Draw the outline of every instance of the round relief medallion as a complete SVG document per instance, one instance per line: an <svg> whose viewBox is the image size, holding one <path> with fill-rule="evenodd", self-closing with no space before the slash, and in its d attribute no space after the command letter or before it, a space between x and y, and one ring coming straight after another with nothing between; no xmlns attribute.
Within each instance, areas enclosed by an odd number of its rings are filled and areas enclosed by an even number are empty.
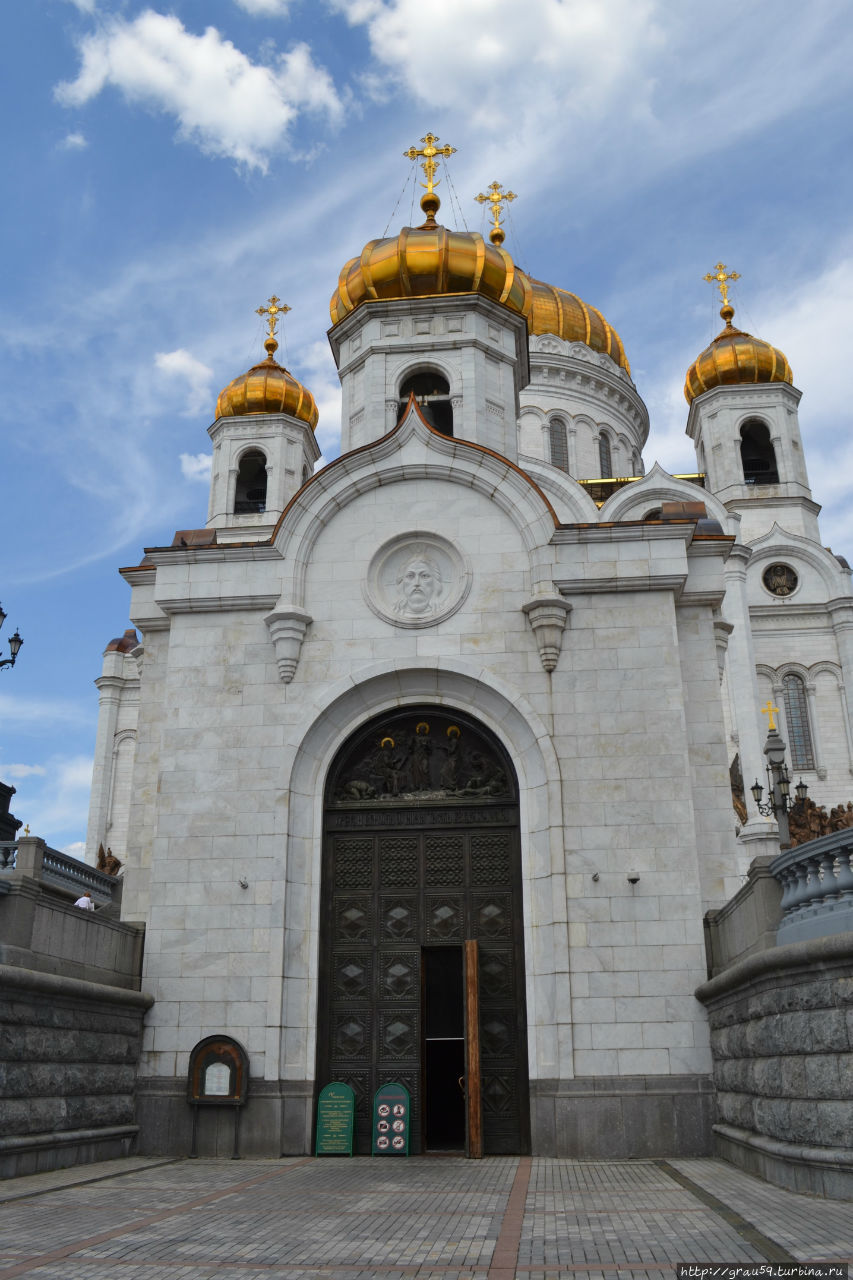
<svg viewBox="0 0 853 1280"><path fill-rule="evenodd" d="M461 606L470 589L471 573L466 558L454 544L439 534L415 531L399 535L381 546L371 559L363 589L366 602L379 617L395 626L409 628L430 626L448 617Z"/></svg>
<svg viewBox="0 0 853 1280"><path fill-rule="evenodd" d="M790 566L780 563L770 564L763 574L762 580L766 589L772 594L778 597L790 596L798 585L798 577L796 573Z"/></svg>

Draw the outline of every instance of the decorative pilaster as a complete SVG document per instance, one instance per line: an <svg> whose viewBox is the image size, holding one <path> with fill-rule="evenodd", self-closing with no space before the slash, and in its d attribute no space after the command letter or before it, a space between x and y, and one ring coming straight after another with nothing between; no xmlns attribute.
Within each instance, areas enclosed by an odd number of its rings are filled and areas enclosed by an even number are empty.
<svg viewBox="0 0 853 1280"><path fill-rule="evenodd" d="M538 646L543 669L548 672L554 671L562 648L563 634L572 605L559 595L541 595L533 598L521 606L527 616Z"/></svg>
<svg viewBox="0 0 853 1280"><path fill-rule="evenodd" d="M295 606L277 609L264 617L275 649L280 679L287 684L291 683L297 667L304 637L313 619L305 610Z"/></svg>

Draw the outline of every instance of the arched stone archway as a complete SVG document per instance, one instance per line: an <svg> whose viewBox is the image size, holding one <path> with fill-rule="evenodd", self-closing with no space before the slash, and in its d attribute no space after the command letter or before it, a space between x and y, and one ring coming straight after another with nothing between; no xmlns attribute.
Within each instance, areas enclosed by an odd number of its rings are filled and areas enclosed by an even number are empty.
<svg viewBox="0 0 853 1280"><path fill-rule="evenodd" d="M325 791L321 902L316 1089L338 1079L352 1085L357 1099L357 1151L370 1151L370 1102L377 1087L395 1080L406 1085L412 1097L412 1150L463 1149L465 1142L464 1078L472 1044L466 1042L465 999L475 1012L479 1033L479 1086L485 1153L522 1152L530 1149L518 788L514 767L498 738L466 712L426 704L385 711L357 729L339 750L328 773ZM479 981L463 995L463 943L474 940L479 958Z"/></svg>

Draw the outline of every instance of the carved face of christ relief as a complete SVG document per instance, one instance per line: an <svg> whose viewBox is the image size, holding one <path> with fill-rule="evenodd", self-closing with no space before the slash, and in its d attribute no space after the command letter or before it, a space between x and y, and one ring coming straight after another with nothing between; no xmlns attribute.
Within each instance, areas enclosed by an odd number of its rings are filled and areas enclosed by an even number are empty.
<svg viewBox="0 0 853 1280"><path fill-rule="evenodd" d="M397 585L400 593L395 606L395 611L405 616L422 617L434 611L441 594L442 580L438 565L429 558L415 557L404 566L397 580Z"/></svg>

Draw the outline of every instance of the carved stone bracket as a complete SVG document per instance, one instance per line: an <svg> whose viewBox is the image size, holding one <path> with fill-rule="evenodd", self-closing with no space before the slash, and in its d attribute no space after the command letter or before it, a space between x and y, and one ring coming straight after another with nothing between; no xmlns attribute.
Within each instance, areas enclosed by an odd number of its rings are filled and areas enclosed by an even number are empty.
<svg viewBox="0 0 853 1280"><path fill-rule="evenodd" d="M541 595L533 598L522 606L535 636L544 670L550 673L555 668L562 648L563 634L572 605L559 595Z"/></svg>
<svg viewBox="0 0 853 1280"><path fill-rule="evenodd" d="M265 619L275 650L280 679L286 684L292 681L299 659L302 643L308 628L314 619L304 610L295 606L277 609L266 615Z"/></svg>

